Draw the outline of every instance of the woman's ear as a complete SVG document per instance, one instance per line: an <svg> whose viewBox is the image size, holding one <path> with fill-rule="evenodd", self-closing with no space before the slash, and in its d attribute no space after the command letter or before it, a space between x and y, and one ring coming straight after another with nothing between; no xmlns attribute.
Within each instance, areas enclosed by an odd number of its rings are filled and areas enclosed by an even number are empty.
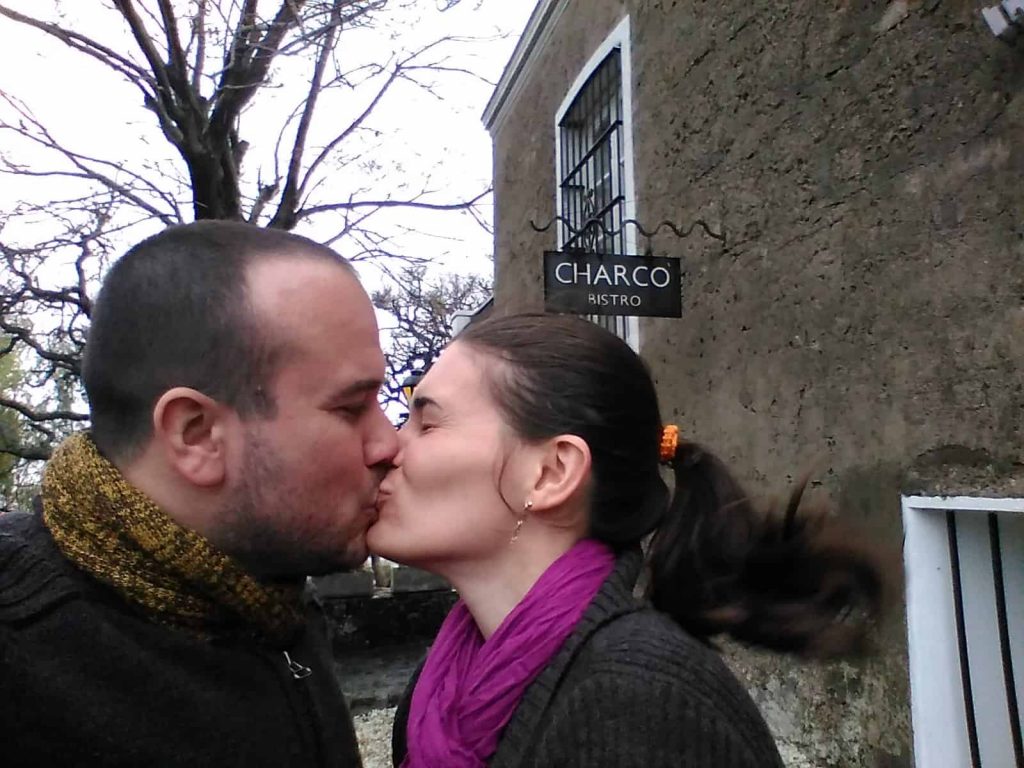
<svg viewBox="0 0 1024 768"><path fill-rule="evenodd" d="M154 439L169 467L184 480L196 486L209 487L223 483L227 469L227 421L231 411L215 400L191 388L175 387L164 393L153 408L153 425Z"/></svg>
<svg viewBox="0 0 1024 768"><path fill-rule="evenodd" d="M539 453L536 476L528 497L533 502L532 511L536 513L562 508L587 487L591 473L591 455L588 444L580 437L573 435L561 435L550 439L535 448Z"/></svg>

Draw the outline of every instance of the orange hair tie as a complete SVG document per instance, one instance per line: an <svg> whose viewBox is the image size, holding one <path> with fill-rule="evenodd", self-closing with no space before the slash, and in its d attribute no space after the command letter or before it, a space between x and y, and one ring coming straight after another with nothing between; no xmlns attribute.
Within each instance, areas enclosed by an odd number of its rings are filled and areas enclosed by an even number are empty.
<svg viewBox="0 0 1024 768"><path fill-rule="evenodd" d="M660 458L661 462L666 463L671 462L675 457L679 441L679 428L675 425L665 425L663 428L660 445Z"/></svg>

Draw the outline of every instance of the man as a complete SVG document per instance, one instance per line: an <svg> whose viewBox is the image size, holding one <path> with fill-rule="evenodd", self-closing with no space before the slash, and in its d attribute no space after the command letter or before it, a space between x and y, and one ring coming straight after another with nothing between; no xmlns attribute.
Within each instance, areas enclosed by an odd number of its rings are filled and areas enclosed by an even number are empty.
<svg viewBox="0 0 1024 768"><path fill-rule="evenodd" d="M303 577L355 566L366 558L365 531L375 518L376 486L398 447L395 434L376 401L385 368L372 306L350 267L332 250L295 235L225 222L203 222L169 229L132 248L108 273L94 309L82 373L92 415L92 432L72 437L57 450L43 473L43 514L0 517L0 760L5 765L201 766L359 766L352 720L334 681L325 634L302 614Z"/></svg>

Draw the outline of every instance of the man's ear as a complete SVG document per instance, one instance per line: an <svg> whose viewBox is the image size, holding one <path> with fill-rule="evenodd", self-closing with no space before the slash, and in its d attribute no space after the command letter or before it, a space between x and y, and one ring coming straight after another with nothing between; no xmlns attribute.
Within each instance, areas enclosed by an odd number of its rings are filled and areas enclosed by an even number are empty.
<svg viewBox="0 0 1024 768"><path fill-rule="evenodd" d="M227 470L227 427L232 411L215 400L191 388L177 387L165 392L158 400L153 410L154 439L170 468L186 481L201 487L211 487L223 483Z"/></svg>
<svg viewBox="0 0 1024 768"><path fill-rule="evenodd" d="M538 472L532 489L527 498L533 502L532 509L534 513L562 508L588 485L591 472L591 455L588 444L580 437L573 435L561 435L550 439L536 448L539 452Z"/></svg>

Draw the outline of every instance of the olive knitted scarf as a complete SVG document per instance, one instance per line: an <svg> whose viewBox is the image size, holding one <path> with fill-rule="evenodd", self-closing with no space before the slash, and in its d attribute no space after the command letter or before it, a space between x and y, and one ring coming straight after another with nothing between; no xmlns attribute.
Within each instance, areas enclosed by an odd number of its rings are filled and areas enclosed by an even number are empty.
<svg viewBox="0 0 1024 768"><path fill-rule="evenodd" d="M180 526L143 493L127 483L116 467L100 455L89 435L81 432L60 444L44 471L43 486L44 521L63 555L93 577L114 590L157 622L182 627L207 636L221 633L250 635L272 646L285 646L302 626L301 585L264 585L254 579L232 558L218 550L198 534Z"/></svg>

